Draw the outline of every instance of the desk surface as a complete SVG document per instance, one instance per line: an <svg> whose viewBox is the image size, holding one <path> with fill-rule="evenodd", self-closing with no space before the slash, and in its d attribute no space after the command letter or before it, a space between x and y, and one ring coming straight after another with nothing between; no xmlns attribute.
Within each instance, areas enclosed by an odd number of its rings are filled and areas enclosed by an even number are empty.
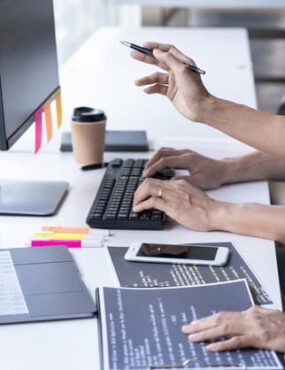
<svg viewBox="0 0 285 370"><path fill-rule="evenodd" d="M1 327L0 333L1 351L1 364L4 370L23 370L23 364L28 364L30 370L38 370L40 364L41 370L59 369L78 370L98 369L99 360L97 334L97 323L96 319L8 326ZM70 182L70 192L58 215L51 218L14 218L5 217L1 218L0 233L0 244L2 248L24 246L34 232L40 230L41 225L68 225L79 226L83 225L95 192L98 187L104 170L82 173L74 163L70 154L57 154L45 153L35 158L24 154L19 164L19 153L5 153L0 156L2 173L8 173L12 165L15 171L14 178L38 178L64 179ZM174 226L162 231L114 231L115 236L110 239L109 245L127 246L132 241L136 240L141 241L168 242L172 240L176 242L194 242L231 241L260 278L275 303L275 307L280 307L280 300L274 244L269 241L219 232L207 233L192 232L181 226ZM74 256L82 276L93 296L96 287L104 285L114 285L113 276L108 266L103 249L86 249L72 252ZM210 193L214 198L237 202L251 201L264 203L268 203L268 190L265 182L228 186ZM217 146L207 144L207 154L214 156L219 156L220 141ZM229 155L239 152L239 147L234 150L234 145L230 145L223 155ZM206 152L206 148L199 143L201 151ZM197 149L198 145L188 143L192 147ZM40 175L42 168L45 168L45 173ZM29 173L25 170L29 167Z"/></svg>
<svg viewBox="0 0 285 370"><path fill-rule="evenodd" d="M60 211L56 216L49 218L1 217L0 230L0 248L22 247L42 225L83 226L90 206L103 175L103 170L87 172L81 172L73 162L71 154L60 153L54 149L56 143L36 157L27 150L26 143L31 144L33 131L29 131L27 140L20 142L10 153L0 153L1 174L11 178L34 179L66 180L70 182L70 191ZM32 370L48 370L52 369L85 370L98 369L99 359L97 332L97 321L94 319L9 326L0 327L1 359L1 368L8 370L20 370L28 368ZM174 239L179 242L231 241L252 267L270 294L276 308L281 306L274 246L273 242L220 232L206 233L192 232L181 226L167 226L165 231L115 231L108 245L128 245L132 240L164 242ZM86 249L72 252L75 258L82 276L93 297L95 287L115 284L107 262L104 249ZM228 186L210 193L214 198L235 202L257 202L269 204L267 183L261 182ZM188 140L170 137L173 146L187 146L216 157L227 156L247 152L249 148L230 140L208 138ZM68 67L65 72L63 91L68 95L67 87L72 85L67 101L74 99L74 81L79 82ZM255 101L250 67L246 66L247 74L242 76L250 91L248 103L254 105ZM109 58L104 52L104 44L96 48L96 66L101 65ZM97 85L92 85L86 97L93 103L92 97L93 91L98 99ZM84 57L88 54L87 46L95 47L93 39L92 44L87 43L81 52ZM115 112L110 112L112 117L125 113L116 109L120 102L114 105ZM93 75L92 60L88 60L89 70L85 77ZM156 104L156 108L161 114L164 106L159 99ZM139 94L137 105L147 98ZM171 126L172 121L164 121L165 127ZM124 87L127 94L131 86ZM112 74L114 82L118 76ZM106 161L114 155L108 154ZM141 40L145 36L141 30ZM126 55L122 55L124 60L128 60ZM243 31L239 35L243 40ZM232 89L228 86L229 95ZM78 54L77 59L83 61ZM181 42L182 34L178 35ZM240 54L244 55L241 47ZM86 67L83 62L81 68ZM132 121L132 128L136 127ZM99 70L94 74L98 76ZM232 72L236 67L231 67ZM129 153L126 157L133 156ZM93 53L92 47L89 53Z"/></svg>

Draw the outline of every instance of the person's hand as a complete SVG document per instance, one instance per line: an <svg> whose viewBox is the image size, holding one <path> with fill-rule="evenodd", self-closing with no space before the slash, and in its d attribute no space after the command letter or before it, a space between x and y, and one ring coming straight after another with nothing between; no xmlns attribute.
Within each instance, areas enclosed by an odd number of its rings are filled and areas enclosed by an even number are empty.
<svg viewBox="0 0 285 370"><path fill-rule="evenodd" d="M206 89L199 74L192 71L180 61L184 61L195 66L195 62L178 50L175 46L153 42L144 43L144 47L154 49L153 53L154 57L148 56L136 51L132 51L131 56L135 59L150 64L156 65L165 71L166 73L157 72L148 76L141 78L136 81L136 86L148 86L143 90L148 94L161 94L167 96L179 112L187 118L193 121L203 121L203 116L206 112L211 96Z"/></svg>
<svg viewBox="0 0 285 370"><path fill-rule="evenodd" d="M217 202L210 198L203 192L184 180L165 181L148 178L140 185L135 194L134 199L133 212L140 212L153 208L161 210L174 220L183 225L194 230L201 231L208 231L213 229L214 212L216 209L219 202Z"/></svg>
<svg viewBox="0 0 285 370"><path fill-rule="evenodd" d="M219 340L218 342L212 343L207 346L208 351L224 351L245 348L256 348L273 350L285 353L285 314L278 310L268 309L256 306L242 312L223 312L201 319L190 324L182 326L182 331L187 334L189 341L196 342L215 340Z"/></svg>
<svg viewBox="0 0 285 370"><path fill-rule="evenodd" d="M167 167L187 169L189 172L189 176L177 176L173 179L184 179L200 189L209 190L217 188L225 183L225 177L226 161L212 159L190 150L177 150L170 148L160 148L146 164L143 175L145 177L150 177L160 170Z"/></svg>

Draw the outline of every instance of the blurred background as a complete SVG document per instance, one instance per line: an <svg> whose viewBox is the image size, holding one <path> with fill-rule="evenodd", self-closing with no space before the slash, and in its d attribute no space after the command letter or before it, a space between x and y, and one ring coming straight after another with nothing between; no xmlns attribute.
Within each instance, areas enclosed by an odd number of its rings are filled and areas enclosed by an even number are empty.
<svg viewBox="0 0 285 370"><path fill-rule="evenodd" d="M107 25L156 26L197 27L246 27L249 33L252 58L253 62L258 103L259 108L272 112L276 112L285 93L285 8L272 8L260 9L260 7L248 9L223 9L222 6L210 9L155 7L156 0L152 2L154 6L142 7L135 6L141 1L132 0L132 6L118 5L121 1L99 0L54 0L56 19L58 49L60 63L64 63L91 34L101 27ZM221 4L225 2L221 0Z"/></svg>

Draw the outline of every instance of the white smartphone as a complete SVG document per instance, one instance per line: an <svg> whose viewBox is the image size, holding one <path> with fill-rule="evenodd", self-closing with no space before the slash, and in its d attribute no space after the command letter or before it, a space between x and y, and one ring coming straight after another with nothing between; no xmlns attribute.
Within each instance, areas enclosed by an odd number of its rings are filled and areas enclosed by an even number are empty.
<svg viewBox="0 0 285 370"><path fill-rule="evenodd" d="M124 257L128 261L163 263L186 264L221 266L226 264L230 253L229 249L225 247L213 246L204 246L192 244L166 244L144 243L132 243Z"/></svg>

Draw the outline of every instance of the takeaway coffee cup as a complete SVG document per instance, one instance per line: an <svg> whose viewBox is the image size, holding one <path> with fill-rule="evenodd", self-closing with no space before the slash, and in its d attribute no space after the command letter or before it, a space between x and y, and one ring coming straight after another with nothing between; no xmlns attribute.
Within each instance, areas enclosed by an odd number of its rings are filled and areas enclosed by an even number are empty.
<svg viewBox="0 0 285 370"><path fill-rule="evenodd" d="M86 107L79 107L74 109L72 120L72 143L74 155L76 162L82 166L94 164L102 164L103 160L105 145L106 116L102 110Z"/></svg>

